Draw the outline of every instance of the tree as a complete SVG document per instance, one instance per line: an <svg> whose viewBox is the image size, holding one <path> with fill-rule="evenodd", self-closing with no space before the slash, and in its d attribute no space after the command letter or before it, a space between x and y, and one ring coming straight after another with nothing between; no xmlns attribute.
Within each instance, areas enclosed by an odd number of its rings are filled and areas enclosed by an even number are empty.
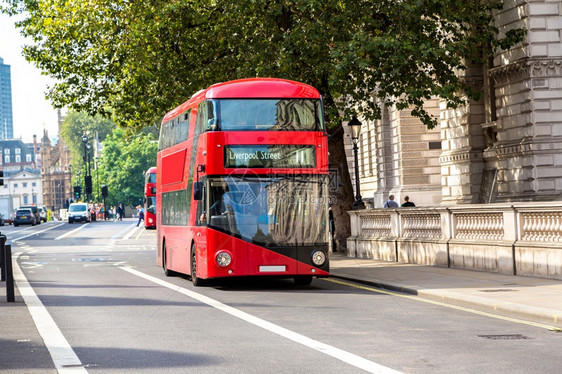
<svg viewBox="0 0 562 374"><path fill-rule="evenodd" d="M493 22L493 12L502 7L503 0L281 0L276 1L256 0L138 0L133 2L124 0L9 0L5 12L26 12L27 18L18 24L24 34L33 38L34 44L25 48L25 56L58 81L47 94L56 106L67 106L92 113L111 114L120 125L130 129L136 129L155 123L165 112L212 83L250 76L269 76L303 81L317 87L323 96L331 134L331 164L344 165L342 121L356 113L367 119L380 118L380 107L373 105L373 96L400 109L408 107L430 128L437 123L423 108L423 102L433 96L441 97L453 108L481 95L461 76L470 64L482 64L500 48L508 48L523 39L522 30L508 30L500 36ZM344 166L344 191L335 210L336 217L347 218L344 212L353 200L349 178ZM338 239L342 243L348 234L344 231Z"/></svg>
<svg viewBox="0 0 562 374"><path fill-rule="evenodd" d="M76 174L79 170L84 177L87 166L84 157L84 144L82 141L82 137L85 132L89 133L90 141L89 139L90 149L86 151L89 153L91 165L93 169L94 155L92 151L93 140L97 133L98 142L103 142L106 136L115 128L115 124L111 121L99 115L91 116L84 112L78 112L70 110L64 118L61 128L61 136L66 144L69 148L71 154L72 166L72 170L74 181L74 185L78 185L82 184L82 177L78 178Z"/></svg>
<svg viewBox="0 0 562 374"><path fill-rule="evenodd" d="M107 206L117 205L118 202L122 202L126 206L135 206L142 203L144 195L144 173L151 167L156 165L157 142L154 136L151 134L140 133L135 136L127 137L123 129L117 128L111 134L106 137L102 154L99 165L100 179L100 183L105 184L108 188L108 197L106 201Z"/></svg>

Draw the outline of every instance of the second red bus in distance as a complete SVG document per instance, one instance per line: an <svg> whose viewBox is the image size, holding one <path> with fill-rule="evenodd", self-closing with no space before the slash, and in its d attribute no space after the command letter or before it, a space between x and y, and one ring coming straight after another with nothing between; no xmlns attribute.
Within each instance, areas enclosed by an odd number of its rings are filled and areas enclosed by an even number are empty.
<svg viewBox="0 0 562 374"><path fill-rule="evenodd" d="M157 167L150 167L145 173L145 178L144 205L144 224L146 229L156 229L156 183Z"/></svg>

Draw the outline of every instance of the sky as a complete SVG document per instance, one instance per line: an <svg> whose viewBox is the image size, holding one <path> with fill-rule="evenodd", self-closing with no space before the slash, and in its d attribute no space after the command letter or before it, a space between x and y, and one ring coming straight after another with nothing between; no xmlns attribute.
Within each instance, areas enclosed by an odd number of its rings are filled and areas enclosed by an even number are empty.
<svg viewBox="0 0 562 374"><path fill-rule="evenodd" d="M26 61L22 54L22 47L26 44L26 40L14 26L14 18L0 13L0 56L6 64L11 65L13 121L14 125L13 132L15 138L20 138L25 142L32 142L34 133L39 142L43 135L43 130L47 129L50 139L58 138L58 121L57 112L45 97L48 85L52 84L52 80L44 75L32 64Z"/></svg>

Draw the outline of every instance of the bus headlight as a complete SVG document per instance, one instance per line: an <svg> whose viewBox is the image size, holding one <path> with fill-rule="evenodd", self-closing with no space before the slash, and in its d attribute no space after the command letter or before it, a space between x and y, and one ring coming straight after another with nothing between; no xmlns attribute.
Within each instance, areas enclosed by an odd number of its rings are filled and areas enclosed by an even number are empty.
<svg viewBox="0 0 562 374"><path fill-rule="evenodd" d="M326 256L324 252L319 250L316 251L312 253L312 261L314 265L318 266L322 266L326 261Z"/></svg>
<svg viewBox="0 0 562 374"><path fill-rule="evenodd" d="M229 265L230 265L232 259L230 254L227 252L219 252L216 256L216 261L218 265L222 267L226 267Z"/></svg>

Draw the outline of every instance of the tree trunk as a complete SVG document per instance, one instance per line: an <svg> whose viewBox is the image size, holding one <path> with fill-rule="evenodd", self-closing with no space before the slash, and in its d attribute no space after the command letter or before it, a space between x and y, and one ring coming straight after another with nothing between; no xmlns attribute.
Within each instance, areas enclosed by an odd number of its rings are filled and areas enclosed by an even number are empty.
<svg viewBox="0 0 562 374"><path fill-rule="evenodd" d="M350 224L350 219L347 213L350 210L354 200L354 196L344 148L344 132L341 124L331 131L330 131L328 143L331 182L330 189L330 200L335 223L335 247L333 251L346 252L346 240L351 235Z"/></svg>

